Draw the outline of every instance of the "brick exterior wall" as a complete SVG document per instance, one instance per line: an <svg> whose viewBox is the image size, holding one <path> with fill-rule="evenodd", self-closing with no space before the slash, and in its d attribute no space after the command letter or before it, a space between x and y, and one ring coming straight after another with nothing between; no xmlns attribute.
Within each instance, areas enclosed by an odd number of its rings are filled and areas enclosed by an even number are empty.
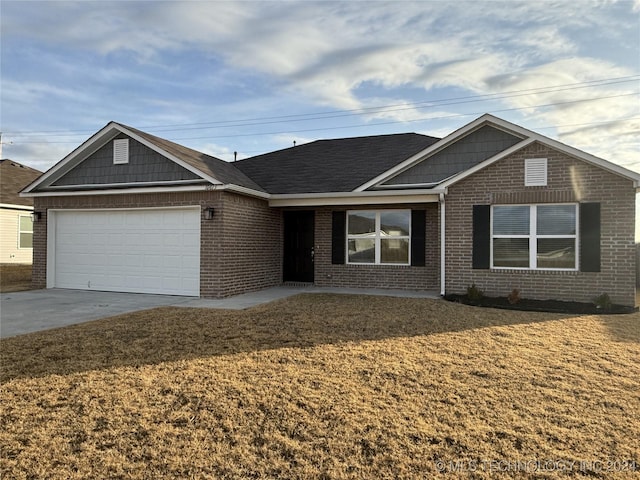
<svg viewBox="0 0 640 480"><path fill-rule="evenodd" d="M634 244L635 194L632 182L539 144L533 144L451 186L446 199L446 293L464 293L473 282L488 295L503 296L518 287L523 298L570 300L588 302L600 293L607 292L614 303L635 306L635 248ZM33 284L35 288L46 288L47 240L47 210L53 209L135 208L196 205L215 208L213 220L201 220L201 257L200 288L202 297L223 297L281 284L283 248L282 211L269 207L267 201L226 192L199 192L78 196L70 197L35 197L35 210L42 213L41 221L34 223ZM323 207L315 209L315 282L317 286L440 290L439 206L435 203L386 206ZM598 201L601 205L601 273L574 272L472 270L472 205ZM425 267L382 265L332 265L331 260L332 210L372 209L426 209ZM548 187L524 187L524 159L548 157Z"/></svg>
<svg viewBox="0 0 640 480"><path fill-rule="evenodd" d="M535 143L451 186L446 199L446 293L465 293L467 287L474 283L489 296L505 296L514 288L520 289L523 298L589 302L603 292L608 293L615 304L635 306L635 249L634 245L635 205L635 191L631 181L551 149L539 143ZM601 272L587 272L472 270L472 206L478 204L556 203L561 202L601 202ZM524 162L525 158L548 158L548 185L544 187L524 187Z"/></svg>
<svg viewBox="0 0 640 480"><path fill-rule="evenodd" d="M216 266L223 272L223 283L218 290L222 297L282 284L282 212L278 209L269 208L267 201L234 194L225 194L223 211L222 254L218 259L220 263Z"/></svg>
<svg viewBox="0 0 640 480"><path fill-rule="evenodd" d="M325 207L316 209L315 247L315 282L316 286L337 287L388 288L419 290L437 290L439 286L439 221L438 205L434 203L430 204L382 206ZM421 209L426 210L426 218L425 267L386 265L332 265L331 260L332 211L391 209Z"/></svg>
<svg viewBox="0 0 640 480"><path fill-rule="evenodd" d="M189 206L213 207L215 211L213 220L205 220L201 214L200 294L204 297L222 297L241 292L255 290L281 283L281 213L269 207L266 201L224 192L200 192L102 195L63 197L35 197L35 210L43 213L41 220L34 224L33 288L46 288L47 246L47 209L77 209L132 208Z"/></svg>

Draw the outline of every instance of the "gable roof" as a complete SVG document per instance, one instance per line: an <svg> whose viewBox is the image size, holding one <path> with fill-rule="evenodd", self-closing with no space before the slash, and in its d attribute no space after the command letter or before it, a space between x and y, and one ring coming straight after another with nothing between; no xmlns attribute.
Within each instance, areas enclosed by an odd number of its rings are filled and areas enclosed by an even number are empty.
<svg viewBox="0 0 640 480"><path fill-rule="evenodd" d="M117 124L151 143L159 148L163 151L169 153L203 173L214 178L223 184L230 184L237 185L264 192L260 186L238 169L231 163L164 139L122 124Z"/></svg>
<svg viewBox="0 0 640 480"><path fill-rule="evenodd" d="M19 193L23 188L42 174L40 171L8 159L2 159L0 162L0 203L5 204L33 206L33 199L20 197Z"/></svg>
<svg viewBox="0 0 640 480"><path fill-rule="evenodd" d="M55 181L67 173L91 154L121 133L127 135L202 178L206 182L216 185L234 185L257 192L266 193L256 183L229 163L214 157L122 124L114 122L110 122L50 169L36 181L27 186L22 193L33 192Z"/></svg>
<svg viewBox="0 0 640 480"><path fill-rule="evenodd" d="M320 140L274 152L253 157L232 163L236 168L254 180L265 190L272 194L290 194L340 192L350 192L369 179L386 171L411 156L439 140L437 138L413 133L399 134L324 140Z"/></svg>
<svg viewBox="0 0 640 480"><path fill-rule="evenodd" d="M521 141L487 159L483 160L433 184L433 187L445 188L521 149L534 142L538 142L571 156L633 181L636 189L640 188L640 174L588 153L489 114L485 114L464 126L420 152L359 186L354 190L361 192L371 188L384 187L384 183L421 162L428 162L429 158L473 132L488 125L522 138ZM398 188L397 184L388 186Z"/></svg>
<svg viewBox="0 0 640 480"><path fill-rule="evenodd" d="M384 195L403 195L420 191L424 194L445 193L447 187L534 142L538 142L633 181L636 189L640 189L640 174L486 113L443 139L412 133L320 140L230 163L125 125L114 122L108 124L23 190L23 195L52 195L46 187L64 175L105 144L120 134L126 134L201 178L198 188L203 189L207 183L221 189L228 189L244 194L274 199L317 198L347 194L351 197L378 196L385 190ZM481 150L487 155L467 158L453 166L439 153L486 126L501 131L509 141L501 146L501 150ZM405 177L399 176L400 181L384 184L419 164L425 165L425 183L404 183ZM125 185L135 190L136 183ZM111 192L95 190L95 194ZM170 188L176 187L167 182Z"/></svg>

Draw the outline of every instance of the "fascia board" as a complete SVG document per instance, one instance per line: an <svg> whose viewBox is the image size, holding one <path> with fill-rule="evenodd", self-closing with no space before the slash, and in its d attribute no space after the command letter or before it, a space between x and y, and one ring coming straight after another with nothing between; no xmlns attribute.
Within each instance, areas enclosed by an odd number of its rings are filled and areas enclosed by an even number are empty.
<svg viewBox="0 0 640 480"><path fill-rule="evenodd" d="M533 143L535 140L529 138L518 143L480 163L471 168L461 172L458 174L453 176L439 184L439 188L446 188L479 171L500 160Z"/></svg>
<svg viewBox="0 0 640 480"><path fill-rule="evenodd" d="M439 193L443 193L445 190L435 189L421 189L416 190L377 191L357 192L335 192L308 194L282 194L272 195L269 200L269 205L273 207L314 206L322 206L380 204L433 203L438 201Z"/></svg>
<svg viewBox="0 0 640 480"><path fill-rule="evenodd" d="M523 137L523 141L471 168L442 182L440 186L445 188L500 159L536 141L552 148L621 176L632 180L636 188L640 187L640 174L608 161L525 128L489 114L485 114L472 122L462 127L433 145L357 188L353 191L362 191L388 180L394 176L420 162L484 125L488 125L519 136Z"/></svg>
<svg viewBox="0 0 640 480"><path fill-rule="evenodd" d="M145 187L90 190L45 191L39 192L22 192L19 196L26 197L48 197L71 196L85 196L108 195L136 194L151 193L193 192L194 191L206 191L211 189L212 185L193 185L195 186Z"/></svg>
<svg viewBox="0 0 640 480"><path fill-rule="evenodd" d="M66 173L65 169L69 170L79 163L79 159L91 153L99 148L112 138L117 135L117 124L110 122L86 140L80 145L52 167L22 190L22 194L30 192L47 181L58 176L62 173Z"/></svg>
<svg viewBox="0 0 640 480"><path fill-rule="evenodd" d="M522 135L573 157L587 162L616 174L630 179L635 182L640 182L640 174L621 166L573 147L520 126L491 115L485 115L490 123L500 128Z"/></svg>
<svg viewBox="0 0 640 480"><path fill-rule="evenodd" d="M222 183L213 177L206 174L162 149L156 145L139 136L130 130L115 122L110 122L107 125L93 135L59 162L24 189L23 188L22 193L28 193L49 180L59 178L81 162L87 156L96 151L109 141L120 133L124 133L132 138L191 172L197 175L201 178L213 184L222 185Z"/></svg>
<svg viewBox="0 0 640 480"><path fill-rule="evenodd" d="M29 210L33 210L34 207L32 206L23 205L13 204L0 203L0 209L22 210L28 211Z"/></svg>
<svg viewBox="0 0 640 480"><path fill-rule="evenodd" d="M486 114L462 127L430 146L418 153L358 187L354 191L363 191L371 187L388 180L396 175L420 162L441 150L480 127L489 120L490 115Z"/></svg>
<svg viewBox="0 0 640 480"><path fill-rule="evenodd" d="M132 186L124 188L115 188L92 190L77 190L30 192L21 192L20 197L86 196L107 195L139 194L152 193L196 192L201 191L229 191L249 196L265 199L271 198L269 194L233 184L199 185L169 186L143 187L136 187L134 183Z"/></svg>

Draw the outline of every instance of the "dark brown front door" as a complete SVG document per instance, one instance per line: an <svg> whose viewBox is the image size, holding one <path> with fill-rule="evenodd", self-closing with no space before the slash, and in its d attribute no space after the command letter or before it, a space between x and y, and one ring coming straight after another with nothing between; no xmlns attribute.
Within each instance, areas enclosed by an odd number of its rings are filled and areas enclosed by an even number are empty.
<svg viewBox="0 0 640 480"><path fill-rule="evenodd" d="M283 280L286 282L314 282L314 234L315 218L314 211L284 211L284 244L283 267Z"/></svg>

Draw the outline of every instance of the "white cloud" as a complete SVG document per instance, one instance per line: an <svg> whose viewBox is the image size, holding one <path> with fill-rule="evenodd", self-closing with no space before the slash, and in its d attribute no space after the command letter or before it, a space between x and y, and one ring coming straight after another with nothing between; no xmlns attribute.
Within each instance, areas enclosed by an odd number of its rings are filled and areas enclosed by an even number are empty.
<svg viewBox="0 0 640 480"><path fill-rule="evenodd" d="M41 171L46 171L72 151L75 147L75 145L43 143L22 143L17 140L11 144L7 144L3 145L2 154L2 158L16 159L18 162Z"/></svg>
<svg viewBox="0 0 640 480"><path fill-rule="evenodd" d="M234 161L234 151L225 146L210 142L207 142L194 147L199 151L219 159L227 161Z"/></svg>
<svg viewBox="0 0 640 480"><path fill-rule="evenodd" d="M158 67L153 73L117 68L117 62L108 61L109 68L89 68L81 62L59 67L70 78L84 75L97 85L111 83L141 87L135 103L109 99L109 106L117 105L118 118L141 118L145 124L162 124L162 118L191 123L207 109L195 99L160 99L144 91L145 85L166 82L170 93L188 85L201 92L238 84L250 75L259 75L292 102L344 109L367 108L383 100L385 104L411 104L419 90L427 100L437 88L480 94L536 88L632 74L637 71L637 52L627 65L583 55L595 42L637 34L639 2L582 1L578 2L483 1L359 2L72 2L33 3L3 2L2 35L39 39L64 51L81 51L111 60L118 55L130 56L141 65ZM548 108L535 107L543 103L559 103L626 91L624 85L508 98L500 102L506 108L523 108L519 118L544 125L602 122L632 115L638 104L627 97ZM50 78L40 83L3 80L3 97L9 91L27 105L51 94L60 98L73 98L77 106L73 113L83 110L98 118L104 105L96 105L95 92L83 94ZM593 132L559 129L558 135L579 143L629 155L631 144L624 140L608 140L593 146ZM409 121L445 113L410 108L363 115L362 120L389 119ZM185 65L171 63L195 51L211 59L212 68L199 64L171 80L165 80L160 70L177 71ZM270 102L250 97L242 109L266 107ZM212 143L208 148L216 156L231 156L233 151ZM264 116L264 111L253 111L249 116ZM609 138L626 137L618 131ZM152 108L139 113L140 106ZM412 88L413 98L404 92Z"/></svg>

